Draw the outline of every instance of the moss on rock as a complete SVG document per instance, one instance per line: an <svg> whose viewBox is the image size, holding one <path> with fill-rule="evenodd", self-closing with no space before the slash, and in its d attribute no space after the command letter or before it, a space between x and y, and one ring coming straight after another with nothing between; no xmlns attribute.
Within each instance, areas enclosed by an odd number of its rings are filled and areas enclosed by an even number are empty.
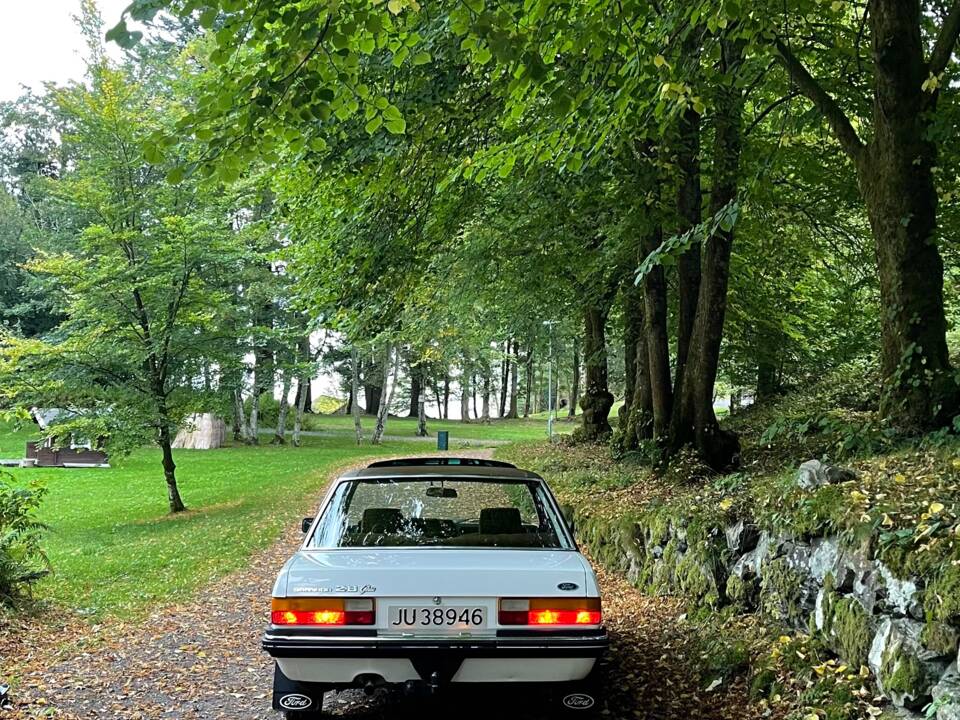
<svg viewBox="0 0 960 720"><path fill-rule="evenodd" d="M871 617L857 600L853 598L841 598L832 603L831 623L831 632L835 640L835 649L839 656L848 663L855 666L866 664L874 634L874 625Z"/></svg>

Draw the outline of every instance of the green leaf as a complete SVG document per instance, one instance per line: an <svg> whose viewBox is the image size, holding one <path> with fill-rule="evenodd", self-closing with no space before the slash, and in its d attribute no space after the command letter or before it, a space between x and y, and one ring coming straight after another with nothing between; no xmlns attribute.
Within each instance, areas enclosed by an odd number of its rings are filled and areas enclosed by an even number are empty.
<svg viewBox="0 0 960 720"><path fill-rule="evenodd" d="M412 63L414 66L418 66L430 63L432 58L429 52L422 51L413 56Z"/></svg>
<svg viewBox="0 0 960 720"><path fill-rule="evenodd" d="M198 20L199 24L205 29L209 29L212 28L218 15L217 8L213 7L208 7L200 13Z"/></svg>
<svg viewBox="0 0 960 720"><path fill-rule="evenodd" d="M386 129L393 134L401 134L405 133L406 125L405 121L402 117L398 119L389 120L386 124Z"/></svg>
<svg viewBox="0 0 960 720"><path fill-rule="evenodd" d="M376 115L370 120L365 124L365 129L368 134L372 135L382 126L383 122L383 117L380 115Z"/></svg>
<svg viewBox="0 0 960 720"><path fill-rule="evenodd" d="M186 175L186 167L178 165L169 171L166 176L166 180L169 184L176 185L182 182Z"/></svg>

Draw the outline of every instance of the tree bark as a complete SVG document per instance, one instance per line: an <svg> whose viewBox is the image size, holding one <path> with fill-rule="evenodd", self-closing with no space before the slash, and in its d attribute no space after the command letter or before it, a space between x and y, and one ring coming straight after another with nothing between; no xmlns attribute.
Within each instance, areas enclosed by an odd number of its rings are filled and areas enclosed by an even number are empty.
<svg viewBox="0 0 960 720"><path fill-rule="evenodd" d="M418 423L416 433L416 437L426 437L428 434L427 429L426 418L425 403L422 398L418 405Z"/></svg>
<svg viewBox="0 0 960 720"><path fill-rule="evenodd" d="M249 435L249 431L242 393L242 389L239 386L234 388L233 396L234 404L234 441L240 441L247 442Z"/></svg>
<svg viewBox="0 0 960 720"><path fill-rule="evenodd" d="M442 418L445 420L449 419L449 401L451 392L449 370L444 376L443 391Z"/></svg>
<svg viewBox="0 0 960 720"><path fill-rule="evenodd" d="M277 423L272 444L276 444L281 445L285 444L286 420L288 412L289 402L288 398L291 385L289 372L283 371L282 393L279 402Z"/></svg>
<svg viewBox="0 0 960 720"><path fill-rule="evenodd" d="M644 302L642 289L631 283L624 289L624 342L626 383L624 404L620 412L620 426L625 450L637 450L640 440L649 439L652 435L652 398L650 390L649 363L644 320Z"/></svg>
<svg viewBox="0 0 960 720"><path fill-rule="evenodd" d="M393 348L388 343L383 364L384 371L382 385L382 395L379 409L378 409L376 426L371 441L372 444L377 445L381 444L386 427L389 411L391 396L390 376L391 370L391 358L393 354ZM399 350L396 354L396 358L393 369L394 385L396 384L396 379L399 368Z"/></svg>
<svg viewBox="0 0 960 720"><path fill-rule="evenodd" d="M461 394L461 423L470 423L470 377L465 362L460 376Z"/></svg>
<svg viewBox="0 0 960 720"><path fill-rule="evenodd" d="M713 408L714 390L724 326L730 263L734 234L731 227L721 228L704 242L702 274L695 318L686 367L671 419L669 447L671 454L692 441L702 460L715 470L726 470L739 462L739 443L736 434L720 428ZM725 38L721 42L720 71L731 80L718 90L713 159L713 179L710 202L710 213L717 217L736 200L738 187L743 95L733 81L742 58L743 44Z"/></svg>
<svg viewBox="0 0 960 720"><path fill-rule="evenodd" d="M525 361L525 397L523 418L530 417L533 401L533 378L534 374L533 363L533 350L532 346L528 349Z"/></svg>
<svg viewBox="0 0 960 720"><path fill-rule="evenodd" d="M506 415L507 401L510 373L510 365L509 360L511 349L511 341L508 339L505 344L505 349L504 356L501 363L501 383L499 403L499 410L498 417L502 418Z"/></svg>
<svg viewBox="0 0 960 720"><path fill-rule="evenodd" d="M658 443L665 444L668 438L673 406L673 393L669 353L669 337L667 325L667 286L663 268L656 264L643 279L645 341L648 357L648 366L652 412L652 436ZM662 229L657 225L643 240L643 250L646 255L657 249L662 241Z"/></svg>
<svg viewBox="0 0 960 720"><path fill-rule="evenodd" d="M576 409L579 401L580 385L581 378L580 373L580 339L575 337L573 341L573 347L571 395L568 412L568 417L573 419L576 415Z"/></svg>
<svg viewBox="0 0 960 720"><path fill-rule="evenodd" d="M381 403L382 391L382 387L365 383L364 388L364 394L366 402L365 411L366 415L378 415Z"/></svg>
<svg viewBox="0 0 960 720"><path fill-rule="evenodd" d="M514 340L510 362L511 366L510 379L510 394L508 411L506 417L512 419L518 419L518 376L517 353L517 342Z"/></svg>
<svg viewBox="0 0 960 720"><path fill-rule="evenodd" d="M297 378L297 390L295 396L295 416L291 442L294 447L300 447L301 443L301 436L304 414L307 404L309 393L306 386L310 385L310 377L304 373Z"/></svg>
<svg viewBox="0 0 960 720"><path fill-rule="evenodd" d="M485 367L485 371L483 377L482 400L482 413L481 420L486 423L490 422L490 407L491 381L489 367Z"/></svg>
<svg viewBox="0 0 960 720"><path fill-rule="evenodd" d="M702 198L700 168L700 114L690 108L682 115L679 124L679 136L677 156L677 163L681 178L677 198L677 210L680 221L678 235L691 231L702 222ZM678 280L677 357L674 379L674 396L679 389L686 364L698 301L699 288L701 279L701 250L699 242L694 241L686 251L680 255L677 262ZM697 32L691 32L688 37L693 39L692 48L689 41L685 43L686 52L698 53Z"/></svg>
<svg viewBox="0 0 960 720"><path fill-rule="evenodd" d="M359 354L355 346L351 350L351 386L352 394L356 397L359 390L360 382L359 378L360 374L360 363ZM355 402L351 410L354 425L356 441L357 445L361 445L363 441L363 435L361 421L359 404Z"/></svg>
<svg viewBox="0 0 960 720"><path fill-rule="evenodd" d="M443 411L443 405L441 395L440 384L433 381L432 382L438 413L438 418L444 418Z"/></svg>
<svg viewBox="0 0 960 720"><path fill-rule="evenodd" d="M605 329L608 310L594 306L588 306L584 311L584 352L586 388L581 403L582 411L582 437L588 441L600 441L609 436L612 430L607 418L614 399L608 388L608 370Z"/></svg>
<svg viewBox="0 0 960 720"><path fill-rule="evenodd" d="M175 513L185 511L186 507L180 495L175 473L176 466L173 458L170 427L166 421L162 420L158 440L162 453L162 463L167 489L169 511Z"/></svg>
<svg viewBox="0 0 960 720"><path fill-rule="evenodd" d="M410 397L410 406L408 414L409 418L418 417L419 411L420 399L422 391L422 372L418 365L410 365L411 386Z"/></svg>

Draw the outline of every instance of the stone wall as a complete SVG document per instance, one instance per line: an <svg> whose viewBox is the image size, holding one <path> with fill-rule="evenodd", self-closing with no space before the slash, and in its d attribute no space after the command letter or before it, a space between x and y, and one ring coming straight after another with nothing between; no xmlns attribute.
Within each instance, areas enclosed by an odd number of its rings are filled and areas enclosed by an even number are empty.
<svg viewBox="0 0 960 720"><path fill-rule="evenodd" d="M798 537L772 528L762 529L749 517L730 522L723 514L708 515L695 508L684 509L663 505L615 518L593 516L587 507L577 512L578 533L596 559L609 568L625 574L631 582L649 593L685 596L700 607L732 606L741 612L761 612L791 628L813 633L853 668L868 666L883 694L908 717L933 705L923 716L943 720L960 720L960 681L958 647L960 617L939 613L936 608L953 607L960 599L943 596L960 590L949 583L925 586L920 577L900 577L877 557L875 538L869 535L859 539L834 536ZM851 471L811 461L802 465L796 483L812 493L823 485L851 480Z"/></svg>

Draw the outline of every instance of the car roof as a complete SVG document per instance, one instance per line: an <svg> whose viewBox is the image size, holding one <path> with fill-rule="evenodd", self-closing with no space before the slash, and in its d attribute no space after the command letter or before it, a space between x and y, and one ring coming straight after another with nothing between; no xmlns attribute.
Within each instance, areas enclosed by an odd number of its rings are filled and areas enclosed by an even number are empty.
<svg viewBox="0 0 960 720"><path fill-rule="evenodd" d="M376 462L365 468L351 470L340 476L340 480L357 479L405 477L487 478L492 479L517 479L542 481L542 477L532 472L517 468L507 463L492 461L478 462L474 459L454 459L462 460L464 464L436 464L437 457L430 458L412 458L400 460Z"/></svg>

